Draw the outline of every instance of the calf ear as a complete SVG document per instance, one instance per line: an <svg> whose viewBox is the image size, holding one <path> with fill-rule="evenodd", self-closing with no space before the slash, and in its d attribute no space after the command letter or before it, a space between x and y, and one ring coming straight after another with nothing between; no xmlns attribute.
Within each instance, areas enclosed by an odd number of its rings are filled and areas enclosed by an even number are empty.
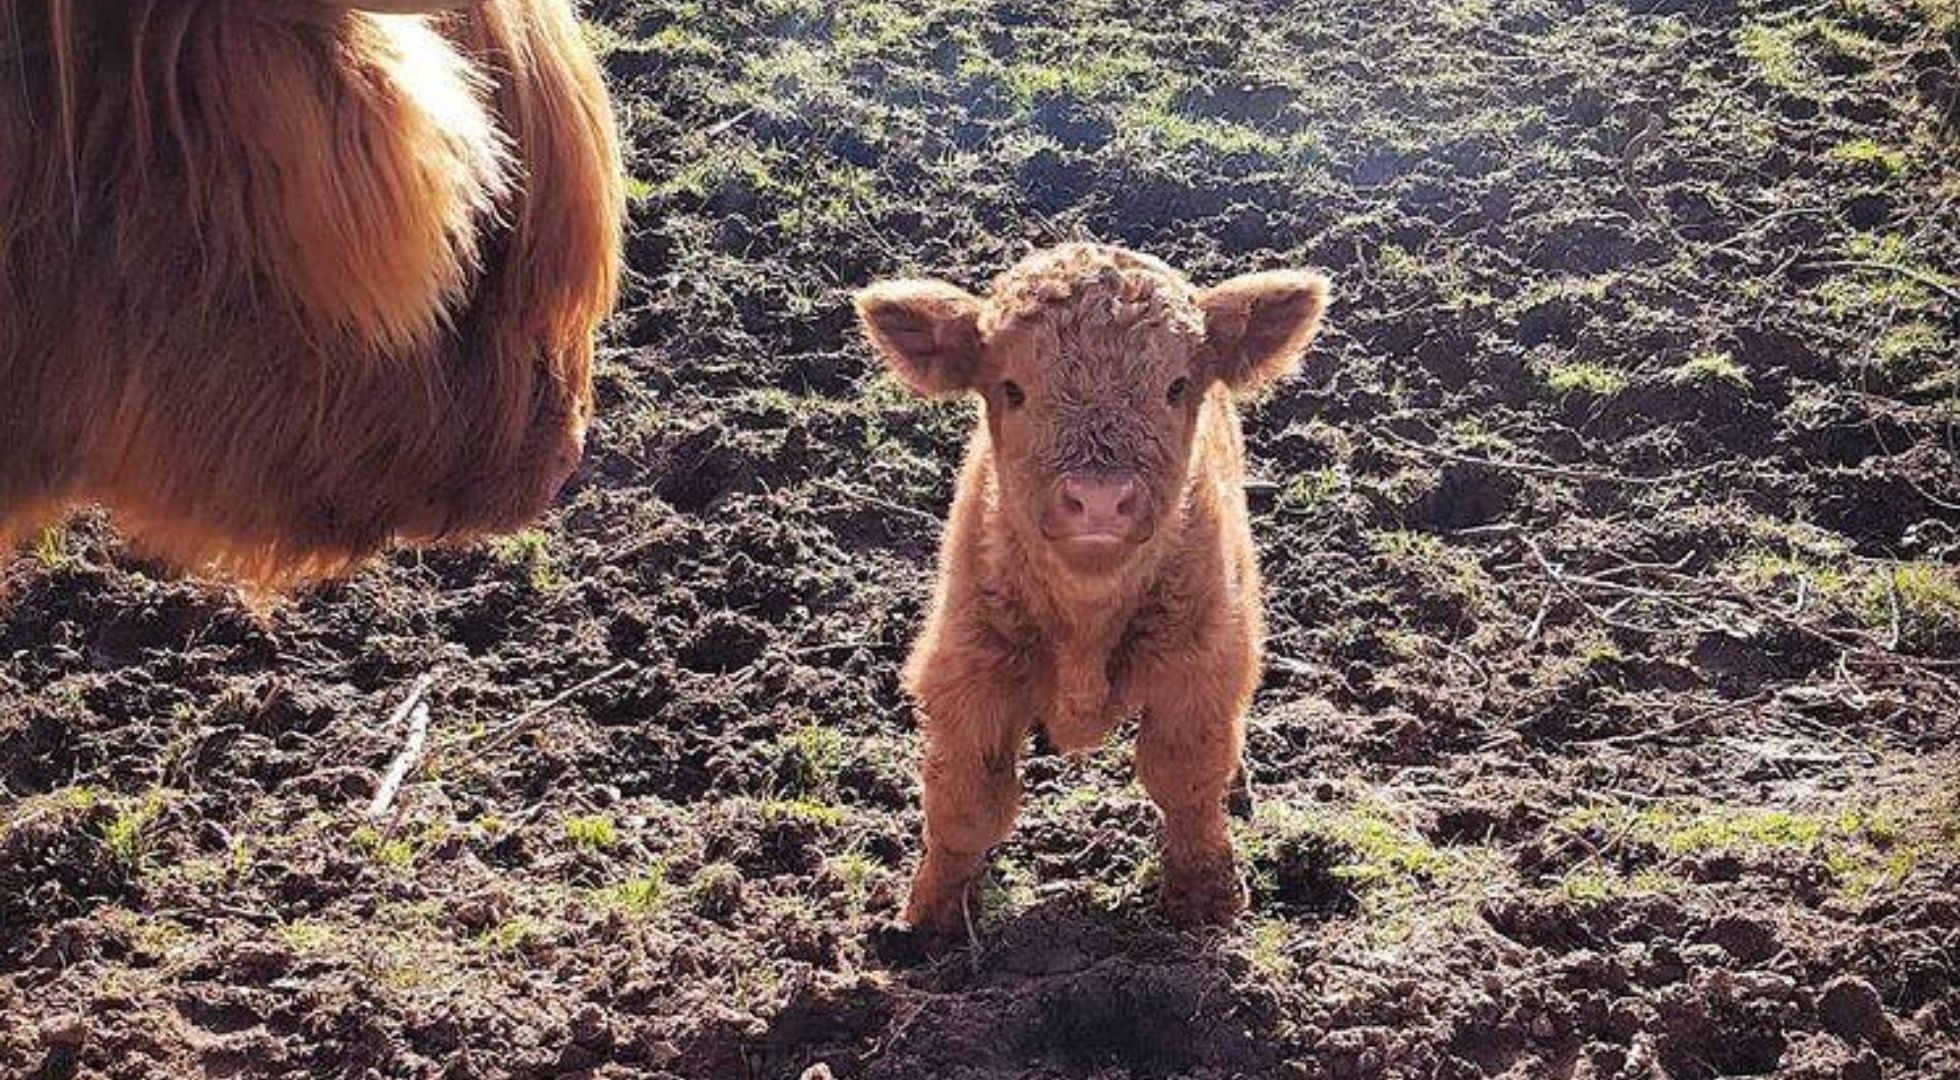
<svg viewBox="0 0 1960 1080"><path fill-rule="evenodd" d="M1329 279L1317 273L1293 270L1249 274L1234 278L1201 293L1198 300L1205 317L1207 339L1216 376L1235 390L1254 389L1294 371L1318 330L1329 293Z"/></svg>
<svg viewBox="0 0 1960 1080"><path fill-rule="evenodd" d="M952 396L975 387L983 349L979 327L981 303L976 297L948 283L932 280L880 282L858 293L854 304L866 338L891 370L915 391L930 396Z"/></svg>

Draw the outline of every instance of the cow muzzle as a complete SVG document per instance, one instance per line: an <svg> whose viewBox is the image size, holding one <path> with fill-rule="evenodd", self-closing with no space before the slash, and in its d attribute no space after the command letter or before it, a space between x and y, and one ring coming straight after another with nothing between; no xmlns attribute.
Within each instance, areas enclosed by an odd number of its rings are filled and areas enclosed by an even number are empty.
<svg viewBox="0 0 1960 1080"><path fill-rule="evenodd" d="M545 486L541 494L541 502L548 507L576 473L583 460L585 436L583 425L579 425L567 433L546 469Z"/></svg>
<svg viewBox="0 0 1960 1080"><path fill-rule="evenodd" d="M1113 565L1136 546L1149 538L1152 528L1152 501L1148 490L1134 474L1068 474L1053 487L1042 517L1042 534L1068 562L1086 570Z"/></svg>

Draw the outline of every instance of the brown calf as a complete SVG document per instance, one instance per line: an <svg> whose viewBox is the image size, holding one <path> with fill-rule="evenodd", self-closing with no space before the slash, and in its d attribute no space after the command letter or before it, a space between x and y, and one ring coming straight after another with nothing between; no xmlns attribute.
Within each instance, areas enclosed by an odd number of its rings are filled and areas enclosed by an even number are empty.
<svg viewBox="0 0 1960 1080"><path fill-rule="evenodd" d="M1290 271L1247 275L1203 291L1158 260L1113 247L1073 244L1033 255L998 279L985 299L938 281L883 282L862 292L856 304L866 335L893 371L921 394L980 393L984 419L972 436L943 544L936 597L904 674L924 727L924 853L904 915L908 923L939 931L959 924L964 890L1010 827L1018 806L1018 758L1033 723L1063 752L1094 748L1126 717L1140 718L1135 769L1164 816L1164 903L1179 922L1225 922L1242 910L1245 898L1227 836L1223 799L1241 754L1244 713L1257 684L1262 626L1260 587L1243 492L1242 438L1231 392L1262 385L1294 368L1318 330L1328 284L1317 274Z"/></svg>
<svg viewBox="0 0 1960 1080"><path fill-rule="evenodd" d="M545 508L577 462L591 409L592 334L615 294L623 206L619 161L606 92L566 0L0 0L0 505L0 548L76 502L106 503L138 545L167 560L273 582L338 571L394 538L433 542L516 527Z"/></svg>

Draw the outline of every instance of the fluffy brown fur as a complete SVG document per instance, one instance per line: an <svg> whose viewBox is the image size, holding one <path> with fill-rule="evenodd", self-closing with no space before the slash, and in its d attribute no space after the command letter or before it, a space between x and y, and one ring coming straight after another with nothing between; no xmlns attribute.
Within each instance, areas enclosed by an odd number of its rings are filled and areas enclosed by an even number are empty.
<svg viewBox="0 0 1960 1080"><path fill-rule="evenodd" d="M905 671L924 729L924 851L905 914L912 924L943 931L959 924L964 889L1011 826L1018 800L1017 762L1032 724L1041 724L1057 748L1073 752L1097 746L1125 717L1139 718L1136 772L1164 816L1165 904L1175 918L1195 922L1227 920L1244 906L1227 836L1223 800L1240 756L1244 712L1257 682L1262 624L1259 580L1247 515L1240 424L1230 392L1263 384L1293 369L1316 333L1328 290L1324 278L1305 272L1254 273L1202 292L1159 261L1110 246L1068 245L1032 256L997 280L985 299L933 281L884 283L862 293L857 306L868 338L896 373L921 393L981 393L985 418L972 437L944 540L935 601ZM1128 480L1138 507L1118 544L1099 538L1087 553L1057 517L1067 482Z"/></svg>
<svg viewBox="0 0 1960 1080"><path fill-rule="evenodd" d="M0 388L0 544L80 501L106 503L136 543L160 558L273 584L338 571L394 539L430 543L516 527L544 509L576 462L591 409L591 339L616 290L622 209L620 166L607 98L567 0L476 0L437 16L356 14L306 0L0 0Z"/></svg>

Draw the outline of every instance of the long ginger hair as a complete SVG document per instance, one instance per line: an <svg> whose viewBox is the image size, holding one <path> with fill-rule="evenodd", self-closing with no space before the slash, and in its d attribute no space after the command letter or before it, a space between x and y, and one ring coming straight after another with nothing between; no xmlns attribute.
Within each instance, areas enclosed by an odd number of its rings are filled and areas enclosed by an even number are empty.
<svg viewBox="0 0 1960 1080"><path fill-rule="evenodd" d="M590 416L592 335L614 300L621 243L622 177L606 93L566 0L0 0L0 455L0 543L80 501L103 502L140 547L170 561L273 584L338 571L394 539L431 543L517 527L544 508L571 467Z"/></svg>

